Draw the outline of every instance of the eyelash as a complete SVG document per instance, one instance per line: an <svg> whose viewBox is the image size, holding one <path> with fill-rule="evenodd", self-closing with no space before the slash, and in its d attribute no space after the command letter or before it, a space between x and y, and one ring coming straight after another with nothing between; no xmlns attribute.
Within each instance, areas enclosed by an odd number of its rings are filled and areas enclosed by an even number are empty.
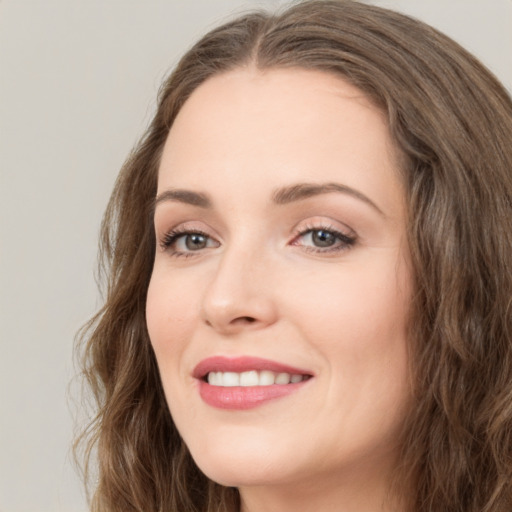
<svg viewBox="0 0 512 512"><path fill-rule="evenodd" d="M336 245L323 248L303 245L302 247L309 252L320 254L339 252L344 251L355 245L357 239L355 235L349 235L338 230L326 225L318 225L314 226L308 226L304 229L298 230L295 234L291 245L299 246L300 244L295 243L298 239L307 235L317 233L322 231L330 235L334 235ZM176 228L166 233L163 237L160 244L163 250L170 252L171 256L176 257L190 257L202 251L200 249L196 251L181 251L177 250L173 247L180 238L192 235L197 235L202 236L209 240L215 240L209 235L203 231L195 229L184 229Z"/></svg>
<svg viewBox="0 0 512 512"><path fill-rule="evenodd" d="M310 225L303 229L297 231L293 240L292 245L299 245L294 243L296 240L309 234L313 237L313 233L324 232L334 236L335 240L335 245L324 248L304 245L303 248L309 252L320 254L333 253L345 251L354 246L357 240L356 236L344 233L328 225Z"/></svg>
<svg viewBox="0 0 512 512"><path fill-rule="evenodd" d="M183 228L185 229L176 228L166 233L163 237L161 244L163 250L170 252L173 257L190 257L195 255L194 253L200 251L181 251L177 250L173 247L179 239L186 236L195 235L199 235L204 237L207 239L211 239L211 236L203 231L197 229L193 229Z"/></svg>

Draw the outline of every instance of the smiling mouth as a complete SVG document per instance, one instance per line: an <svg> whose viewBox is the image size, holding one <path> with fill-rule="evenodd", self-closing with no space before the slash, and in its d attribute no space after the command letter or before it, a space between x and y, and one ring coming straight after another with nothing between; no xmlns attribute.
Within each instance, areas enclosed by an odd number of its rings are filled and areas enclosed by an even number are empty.
<svg viewBox="0 0 512 512"><path fill-rule="evenodd" d="M235 357L214 356L201 361L193 371L193 376L198 384L199 395L206 404L218 409L237 410L252 409L270 401L296 393L313 379L314 375L304 370L274 361L249 356Z"/></svg>
<svg viewBox="0 0 512 512"><path fill-rule="evenodd" d="M275 372L267 370L259 371L255 370L241 372L213 371L208 373L203 380L212 386L227 387L247 387L280 385L297 384L312 377L306 374L279 372Z"/></svg>

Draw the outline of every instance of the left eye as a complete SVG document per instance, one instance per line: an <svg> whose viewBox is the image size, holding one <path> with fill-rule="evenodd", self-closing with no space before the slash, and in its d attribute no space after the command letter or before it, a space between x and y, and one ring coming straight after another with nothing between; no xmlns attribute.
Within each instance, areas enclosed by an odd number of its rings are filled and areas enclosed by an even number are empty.
<svg viewBox="0 0 512 512"><path fill-rule="evenodd" d="M298 243L294 243L294 245L300 245L320 250L325 249L329 250L344 249L352 246L355 242L355 237L347 235L331 229L317 228L319 229L310 229L300 234L296 241L301 241Z"/></svg>

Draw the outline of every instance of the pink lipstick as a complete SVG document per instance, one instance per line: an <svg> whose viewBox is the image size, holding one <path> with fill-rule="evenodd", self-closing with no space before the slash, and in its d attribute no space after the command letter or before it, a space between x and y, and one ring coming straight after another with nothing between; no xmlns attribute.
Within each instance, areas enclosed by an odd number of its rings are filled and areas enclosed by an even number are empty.
<svg viewBox="0 0 512 512"><path fill-rule="evenodd" d="M199 382L199 393L204 402L216 408L237 410L250 409L271 400L286 396L297 391L307 383L313 376L310 371L269 360L247 356L234 358L215 356L202 361L194 368L193 375Z"/></svg>

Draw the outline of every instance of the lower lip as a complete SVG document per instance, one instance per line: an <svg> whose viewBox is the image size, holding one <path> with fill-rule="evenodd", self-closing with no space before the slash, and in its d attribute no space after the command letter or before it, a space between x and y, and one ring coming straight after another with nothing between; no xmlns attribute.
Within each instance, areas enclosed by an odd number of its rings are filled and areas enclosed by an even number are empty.
<svg viewBox="0 0 512 512"><path fill-rule="evenodd" d="M277 385L244 387L240 386L231 387L213 386L204 381L199 381L199 392L203 401L209 405L216 408L234 410L241 410L252 409L272 400L287 396L299 390L307 381L297 383L282 385Z"/></svg>

